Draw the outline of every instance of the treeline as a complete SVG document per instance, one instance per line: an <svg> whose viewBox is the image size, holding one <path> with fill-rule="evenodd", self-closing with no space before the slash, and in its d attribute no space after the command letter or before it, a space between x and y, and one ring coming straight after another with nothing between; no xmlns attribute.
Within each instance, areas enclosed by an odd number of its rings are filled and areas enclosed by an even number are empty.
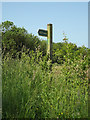
<svg viewBox="0 0 90 120"><path fill-rule="evenodd" d="M22 28L15 26L13 22L8 21L2 22L2 25L0 25L2 29L2 47L3 57L7 55L8 52L13 58L16 58L17 52L23 51L22 50L26 52L26 54L29 53L31 51L35 52L38 47L39 49L39 51L42 52L42 56L45 56L46 54L46 50L47 42L45 40L41 40L36 36L32 34L29 34L26 29L22 27ZM64 42L54 43L53 44L52 54L53 58L52 62L55 63L55 62L59 64L63 64L64 61L67 61L68 58L73 61L74 59L75 58L81 55L82 53L83 58L81 59L84 59L84 56L87 56L89 60L88 54L89 56L90 50L84 46L80 47L77 47L77 45L72 43L68 43L68 41L66 40L62 41ZM28 52L27 51L28 48Z"/></svg>

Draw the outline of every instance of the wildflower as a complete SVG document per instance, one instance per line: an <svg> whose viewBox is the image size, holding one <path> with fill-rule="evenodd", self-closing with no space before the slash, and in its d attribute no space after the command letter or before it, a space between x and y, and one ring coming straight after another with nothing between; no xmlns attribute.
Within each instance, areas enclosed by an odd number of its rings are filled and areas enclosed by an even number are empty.
<svg viewBox="0 0 90 120"><path fill-rule="evenodd" d="M62 112L61 114L63 114Z"/></svg>

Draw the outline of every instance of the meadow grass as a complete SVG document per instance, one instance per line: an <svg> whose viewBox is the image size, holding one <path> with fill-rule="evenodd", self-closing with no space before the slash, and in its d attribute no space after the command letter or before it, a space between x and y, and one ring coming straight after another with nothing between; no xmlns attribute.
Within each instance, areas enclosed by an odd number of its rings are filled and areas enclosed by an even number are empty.
<svg viewBox="0 0 90 120"><path fill-rule="evenodd" d="M85 60L77 60L75 59L72 63L66 62L62 65L53 64L52 67L52 71L48 70L48 66L45 62L41 60L40 62L36 63L34 61L34 57L31 58L26 55L23 52L21 59L17 58L18 59L13 59L9 57L7 57L7 59L3 61L2 74L2 92L3 90L2 98L3 102L2 107L2 113L3 111L2 117L5 118L32 118L36 119L45 118L88 118L88 79L86 75L86 68L84 71L82 65Z"/></svg>

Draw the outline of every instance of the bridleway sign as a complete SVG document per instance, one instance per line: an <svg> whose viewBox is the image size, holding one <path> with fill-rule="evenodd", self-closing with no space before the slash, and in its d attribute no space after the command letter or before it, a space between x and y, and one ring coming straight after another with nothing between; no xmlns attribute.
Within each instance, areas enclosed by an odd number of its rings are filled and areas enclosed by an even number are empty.
<svg viewBox="0 0 90 120"><path fill-rule="evenodd" d="M39 35L42 36L47 37L47 30L45 30L39 29L38 32Z"/></svg>

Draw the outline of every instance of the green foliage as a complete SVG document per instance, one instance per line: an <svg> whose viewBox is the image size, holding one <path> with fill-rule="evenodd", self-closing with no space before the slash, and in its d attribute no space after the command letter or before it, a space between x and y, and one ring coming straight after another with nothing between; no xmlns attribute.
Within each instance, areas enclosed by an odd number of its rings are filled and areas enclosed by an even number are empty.
<svg viewBox="0 0 90 120"><path fill-rule="evenodd" d="M40 51L41 51L43 56L45 56L47 51L46 48L47 48L47 44L45 40L43 40L41 41L38 37L33 35L34 34L28 34L28 32L24 29L26 28L19 28L18 26L18 28L13 24L15 23L8 21L4 21L6 22L2 22L2 45L3 57L9 52L12 56L12 53L14 58L16 57L16 53L22 50L22 49L24 45L26 49L29 49L29 51L33 50L34 52L39 45L40 45ZM64 36L65 40L63 39L64 42L60 43L53 43L53 47L52 49L53 55L52 53L53 61L51 62L55 63L57 62L59 64L63 64L65 60L66 62L68 57L69 58L72 60L74 60L74 57L76 57L80 56L80 53L84 54L83 55L83 57L88 54L87 53L88 49L84 46L80 47L78 47L74 44L70 43L68 43L68 39L66 39L66 36L64 32Z"/></svg>
<svg viewBox="0 0 90 120"><path fill-rule="evenodd" d="M4 33L9 30L14 26L13 22L7 21L3 22L2 23L2 30Z"/></svg>
<svg viewBox="0 0 90 120"><path fill-rule="evenodd" d="M8 55L3 61L3 66L2 70L3 70L2 75L3 81L2 85L3 93L2 100L3 98L3 118L32 118L36 119L47 118L87 118L88 116L88 109L87 105L88 99L88 80L86 75L87 67L86 58L85 56L83 61L81 55L80 58L76 59L70 63L70 59L62 65L61 66L59 65L53 64L52 69L52 71L49 70L49 67L47 61L47 57L42 58L42 53L40 52L40 48L38 48L35 53L34 51L30 51L30 56L26 55L26 53L22 51L22 55L20 60L17 52L17 57L18 58L14 59ZM84 61L86 64L86 69L83 70L83 65Z"/></svg>
<svg viewBox="0 0 90 120"><path fill-rule="evenodd" d="M57 62L59 64L63 64L65 60L66 62L69 57L72 61L74 58L73 54L77 51L77 46L75 44L69 43L67 41L62 43L57 43L54 45L53 46L53 62Z"/></svg>
<svg viewBox="0 0 90 120"><path fill-rule="evenodd" d="M42 40L40 43L41 49L39 50L43 52L43 55L46 55L47 49L46 51L47 45L47 44L45 40Z"/></svg>
<svg viewBox="0 0 90 120"><path fill-rule="evenodd" d="M68 40L64 39L65 42L59 43L53 43L53 57L52 61L48 60L48 56L46 54L46 41L42 40L42 41L36 36L32 34L28 34L25 28L17 28L12 22L8 21L2 23L2 45L3 51L2 58L3 56L2 67L2 92L3 90L2 98L2 103L3 101L2 108L3 108L2 115L3 119L10 118L8 119L18 118L16 119L23 118L31 118L35 119L52 118L50 119L57 118L62 118L60 119L69 118L88 118L88 77L87 73L89 66L90 68L90 62L89 64L90 59L89 55L90 53L90 49L86 48L85 46L79 47L78 48L75 44L69 43L68 44Z"/></svg>
<svg viewBox="0 0 90 120"><path fill-rule="evenodd" d="M36 47L39 45L40 41L37 36L31 35L33 34L28 34L26 30L24 29L26 28L19 28L19 27L17 28L12 22L8 21L2 23L2 29L3 27L2 32L2 46L3 54L6 55L6 53L10 52L9 53L14 55L14 57L19 50L20 52L23 46L24 46L28 49L29 48L31 50L35 50L35 46Z"/></svg>

